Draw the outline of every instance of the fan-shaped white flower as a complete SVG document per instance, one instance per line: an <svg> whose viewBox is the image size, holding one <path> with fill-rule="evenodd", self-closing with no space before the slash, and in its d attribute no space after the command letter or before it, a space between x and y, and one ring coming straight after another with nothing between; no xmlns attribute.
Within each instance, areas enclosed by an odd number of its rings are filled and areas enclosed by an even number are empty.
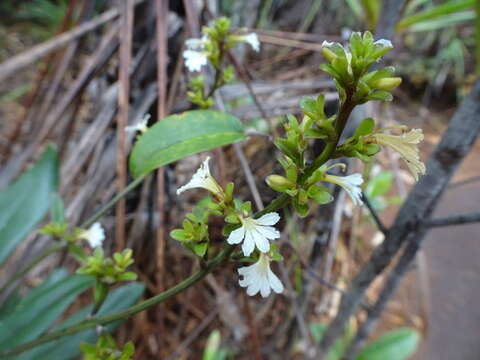
<svg viewBox="0 0 480 360"><path fill-rule="evenodd" d="M207 64L208 56L207 52L204 51L205 44L208 39L204 36L198 40L194 38L186 40L185 44L187 48L183 53L183 56L185 60L185 64L188 69L193 72L196 71L200 71L202 66L204 66Z"/></svg>
<svg viewBox="0 0 480 360"><path fill-rule="evenodd" d="M283 285L277 276L270 270L270 259L267 255L261 254L259 259L254 265L239 268L237 273L244 278L239 280L239 286L247 288L247 293L249 296L253 296L260 292L261 296L265 298L270 295L272 289L276 293L282 293L284 289Z"/></svg>
<svg viewBox="0 0 480 360"><path fill-rule="evenodd" d="M261 51L260 50L260 42L256 33L250 33L244 36L243 37L243 41L244 41L249 44L252 48L254 50L257 52Z"/></svg>
<svg viewBox="0 0 480 360"><path fill-rule="evenodd" d="M384 39L380 39L376 41L375 40L374 45L379 45L388 48L393 48L393 45L391 41L389 40Z"/></svg>
<svg viewBox="0 0 480 360"><path fill-rule="evenodd" d="M138 131L142 133L146 132L148 129L148 128L147 124L150 118L150 114L146 114L141 121L134 125L126 126L125 129L126 132L134 132Z"/></svg>
<svg viewBox="0 0 480 360"><path fill-rule="evenodd" d="M199 51L190 50L186 50L183 52L183 56L185 60L185 64L186 66L191 72L200 71L202 66L205 66L207 63L207 55L205 52Z"/></svg>
<svg viewBox="0 0 480 360"><path fill-rule="evenodd" d="M93 223L88 230L85 230L80 233L79 238L87 241L90 247L94 248L99 247L101 247L105 238L105 233L102 225L98 222Z"/></svg>
<svg viewBox="0 0 480 360"><path fill-rule="evenodd" d="M223 196L223 190L210 173L209 164L210 157L207 157L199 168L192 177L192 178L188 183L181 187L177 189L177 195L178 195L187 190L195 188L202 188L207 190L218 196Z"/></svg>
<svg viewBox="0 0 480 360"><path fill-rule="evenodd" d="M426 171L424 163L420 161L418 145L423 139L424 137L422 129L411 129L410 131L399 135L394 135L378 133L371 135L378 144L390 147L399 153L416 180L418 180L418 175L420 174L424 175Z"/></svg>
<svg viewBox="0 0 480 360"><path fill-rule="evenodd" d="M251 217L241 218L242 226L239 228L231 232L226 241L230 244L240 244L243 240L242 249L245 256L249 256L254 250L256 246L260 252L267 253L270 249L270 245L269 240L273 240L280 237L280 233L271 225L275 225L279 221L280 217L278 213L272 212L264 215L257 219Z"/></svg>
<svg viewBox="0 0 480 360"><path fill-rule="evenodd" d="M327 174L325 174L324 181L332 182L342 187L348 194L352 200L355 205L362 205L362 191L360 186L363 182L362 174L356 173L351 175L345 176L338 176Z"/></svg>

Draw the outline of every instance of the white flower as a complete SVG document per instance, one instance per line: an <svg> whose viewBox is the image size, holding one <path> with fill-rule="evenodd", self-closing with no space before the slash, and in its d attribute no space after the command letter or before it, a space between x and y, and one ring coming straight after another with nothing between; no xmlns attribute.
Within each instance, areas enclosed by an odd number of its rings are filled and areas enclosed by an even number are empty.
<svg viewBox="0 0 480 360"><path fill-rule="evenodd" d="M208 54L204 50L205 44L208 39L204 36L200 39L196 39L194 38L186 40L185 44L188 49L183 52L183 56L185 60L185 64L188 69L193 72L196 71L200 71L202 66L206 66L208 58Z"/></svg>
<svg viewBox="0 0 480 360"><path fill-rule="evenodd" d="M79 238L83 239L87 241L90 247L94 248L99 247L101 247L105 238L105 234L104 230L102 226L99 222L95 222L88 230L85 230L80 233Z"/></svg>
<svg viewBox="0 0 480 360"><path fill-rule="evenodd" d="M389 48L393 48L393 45L391 41L389 40L384 39L380 39L376 41L375 40L374 45L379 45L383 47Z"/></svg>
<svg viewBox="0 0 480 360"><path fill-rule="evenodd" d="M247 293L249 296L253 296L260 292L261 296L265 298L270 295L272 289L276 293L282 293L284 289L283 285L277 276L270 270L270 260L267 255L261 254L259 259L254 265L239 268L237 273L244 278L239 280L239 286L247 288Z"/></svg>
<svg viewBox="0 0 480 360"><path fill-rule="evenodd" d="M264 215L257 219L249 217L241 219L242 225L241 227L231 232L227 240L228 244L240 244L243 240L242 249L245 256L249 256L254 250L256 246L260 252L267 253L270 249L269 240L273 240L280 237L280 232L270 225L276 224L279 221L280 217L278 213L272 212Z"/></svg>
<svg viewBox="0 0 480 360"><path fill-rule="evenodd" d="M211 175L208 163L211 157L207 157L204 161L200 167L192 177L192 179L185 185L177 189L177 195L189 189L198 188L202 188L207 190L217 195L222 196L223 194L223 190L221 187Z"/></svg>
<svg viewBox="0 0 480 360"><path fill-rule="evenodd" d="M243 37L243 41L244 41L250 45L256 52L259 52L260 50L260 42L256 33L250 33L244 36Z"/></svg>
<svg viewBox="0 0 480 360"><path fill-rule="evenodd" d="M394 135L378 133L372 135L376 143L390 147L399 153L416 180L418 180L418 175L420 174L424 175L426 171L424 163L420 161L418 145L423 139L424 137L422 129L412 129L408 132L398 135Z"/></svg>
<svg viewBox="0 0 480 360"><path fill-rule="evenodd" d="M146 114L141 121L134 125L128 126L125 127L125 131L128 132L134 132L138 131L142 133L146 132L148 129L148 128L147 124L150 118L150 114Z"/></svg>
<svg viewBox="0 0 480 360"><path fill-rule="evenodd" d="M348 194L352 200L355 205L362 205L362 191L360 186L363 182L362 174L356 173L351 175L345 176L338 176L327 174L325 174L324 180L330 182L334 183L342 187Z"/></svg>
<svg viewBox="0 0 480 360"><path fill-rule="evenodd" d="M190 50L186 50L183 52L183 56L185 59L185 64L186 66L191 72L200 71L202 66L206 65L207 63L207 55L205 52Z"/></svg>

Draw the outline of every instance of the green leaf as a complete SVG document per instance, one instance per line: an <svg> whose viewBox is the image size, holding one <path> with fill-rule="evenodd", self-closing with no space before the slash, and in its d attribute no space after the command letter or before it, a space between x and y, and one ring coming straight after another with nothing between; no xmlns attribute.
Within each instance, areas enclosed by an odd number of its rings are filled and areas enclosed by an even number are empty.
<svg viewBox="0 0 480 360"><path fill-rule="evenodd" d="M15 358L17 360L61 359L66 360L73 359L78 357L80 353L79 345L81 342L90 343L95 343L97 338L95 329L91 329L41 345L30 351ZM142 295L144 291L144 287L141 283L135 282L118 288L110 293L98 313L98 316L102 316L125 309L134 304ZM93 306L91 304L68 318L59 326L55 329L61 329L75 324L85 319L91 311ZM115 322L106 326L108 331L112 331L121 322ZM5 360L13 360L15 359L11 358Z"/></svg>
<svg viewBox="0 0 480 360"><path fill-rule="evenodd" d="M129 161L130 170L134 178L147 174L155 169L180 159L186 156L236 142L246 138L239 119L232 115L211 110L193 110L180 114L168 116L155 124L139 137L133 148Z"/></svg>
<svg viewBox="0 0 480 360"><path fill-rule="evenodd" d="M40 159L33 168L26 172L14 183L0 192L0 263L3 263L10 254L24 237L40 222L48 210L52 199L52 195L58 187L58 158L57 153L50 145L42 155Z"/></svg>
<svg viewBox="0 0 480 360"><path fill-rule="evenodd" d="M416 350L419 342L420 336L415 330L407 328L401 328L386 333L378 339L367 345L357 356L356 360L404 360L409 358Z"/></svg>
<svg viewBox="0 0 480 360"><path fill-rule="evenodd" d="M326 330L327 326L321 323L310 323L310 330L315 343L320 343L321 340ZM327 356L326 360L340 360L342 354L344 349L342 345L344 340L338 339L332 348ZM383 359L386 360L388 359Z"/></svg>
<svg viewBox="0 0 480 360"><path fill-rule="evenodd" d="M81 293L93 284L93 277L74 275L68 276L65 270L58 270L51 275L45 282L30 292L19 302L14 311L0 320L0 351L13 347L25 342L33 340L49 328L76 298Z"/></svg>
<svg viewBox="0 0 480 360"><path fill-rule="evenodd" d="M451 0L443 3L410 16L403 18L396 26L397 30L402 30L414 24L429 20L432 20L446 15L455 13L466 9L473 8L475 4L475 0Z"/></svg>
<svg viewBox="0 0 480 360"><path fill-rule="evenodd" d="M378 196L386 194L390 189L392 184L393 178L393 173L384 171L385 172L381 172L369 181L366 190L366 194L369 199L373 199Z"/></svg>
<svg viewBox="0 0 480 360"><path fill-rule="evenodd" d="M373 118L366 118L362 120L362 121L355 131L355 136L364 136L369 134L374 130L375 126L375 122Z"/></svg>

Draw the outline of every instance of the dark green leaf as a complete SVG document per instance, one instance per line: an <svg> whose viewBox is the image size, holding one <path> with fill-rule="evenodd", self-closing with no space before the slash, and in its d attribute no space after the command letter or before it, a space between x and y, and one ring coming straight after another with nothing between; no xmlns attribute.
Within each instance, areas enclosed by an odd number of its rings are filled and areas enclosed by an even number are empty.
<svg viewBox="0 0 480 360"><path fill-rule="evenodd" d="M95 343L97 337L95 329L91 329L39 346L32 350L14 359L17 360L61 359L66 360L77 358L80 353L79 345L81 342L90 343ZM143 293L145 287L140 283L130 283L111 292L98 312L98 316L102 316L125 309L134 304ZM85 319L92 309L92 304L71 316L56 328L59 329L64 328L75 324ZM107 330L111 331L121 322L116 322L107 326Z"/></svg>
<svg viewBox="0 0 480 360"><path fill-rule="evenodd" d="M357 356L356 360L406 360L416 351L420 337L418 333L415 330L407 328L401 328L386 333L378 339L367 345Z"/></svg>
<svg viewBox="0 0 480 360"><path fill-rule="evenodd" d="M147 132L140 136L134 146L129 161L130 171L135 178L146 174L155 169L180 159L186 156L236 142L245 138L242 126L238 118L232 115L211 110L192 110L181 114L168 116L149 128Z"/></svg>
<svg viewBox="0 0 480 360"><path fill-rule="evenodd" d="M75 275L71 276L66 276L65 270L59 270L52 275L44 283L28 293L20 302L16 307L14 312L3 318L0 324L0 350L4 350L34 339L50 327L74 300L81 293L94 284L91 277Z"/></svg>
<svg viewBox="0 0 480 360"><path fill-rule="evenodd" d="M51 222L55 224L61 225L65 223L65 212L63 200L59 194L54 194L53 197L51 208Z"/></svg>
<svg viewBox="0 0 480 360"><path fill-rule="evenodd" d="M48 210L52 199L52 195L58 186L58 161L57 152L49 145L34 167L25 173L14 183L0 192L0 263L4 262L5 260L18 244L42 219Z"/></svg>

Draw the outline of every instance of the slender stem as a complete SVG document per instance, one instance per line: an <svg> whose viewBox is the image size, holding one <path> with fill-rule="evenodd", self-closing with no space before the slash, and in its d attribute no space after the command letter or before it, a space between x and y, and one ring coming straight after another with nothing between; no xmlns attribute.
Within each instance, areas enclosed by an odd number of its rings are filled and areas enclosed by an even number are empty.
<svg viewBox="0 0 480 360"><path fill-rule="evenodd" d="M371 215L379 230L385 235L387 234L388 230L386 226L384 225L377 212L373 206L369 199L363 191L362 194L362 199L364 203L368 209Z"/></svg>
<svg viewBox="0 0 480 360"><path fill-rule="evenodd" d="M148 299L138 303L124 310L103 316L90 318L68 327L60 330L54 331L37 339L16 347L0 354L0 358L17 355L34 347L48 342L92 328L98 325L102 325L123 319L163 302L177 294L185 290L196 283L201 280L217 266L227 259L234 250L234 246L227 246L214 258L207 263L205 267L176 285L161 293Z"/></svg>
<svg viewBox="0 0 480 360"><path fill-rule="evenodd" d="M142 175L134 180L106 204L93 215L82 224L81 227L87 227L91 225L102 216L111 208L121 199L125 197L129 192L135 188L145 179L146 175Z"/></svg>
<svg viewBox="0 0 480 360"><path fill-rule="evenodd" d="M26 274L39 263L50 255L56 252L61 250L67 246L63 242L62 244L58 244L46 250L33 259L30 263L15 273L0 289L0 293L4 292L7 288L11 286L15 281L22 277Z"/></svg>
<svg viewBox="0 0 480 360"><path fill-rule="evenodd" d="M353 109L356 105L352 100L353 92L349 91L347 94L345 102L341 106L335 123L336 137L334 141L327 143L326 147L322 152L313 162L310 166L306 168L301 180L304 180L310 176L313 172L325 163L331 158L335 151L339 141L342 133Z"/></svg>

